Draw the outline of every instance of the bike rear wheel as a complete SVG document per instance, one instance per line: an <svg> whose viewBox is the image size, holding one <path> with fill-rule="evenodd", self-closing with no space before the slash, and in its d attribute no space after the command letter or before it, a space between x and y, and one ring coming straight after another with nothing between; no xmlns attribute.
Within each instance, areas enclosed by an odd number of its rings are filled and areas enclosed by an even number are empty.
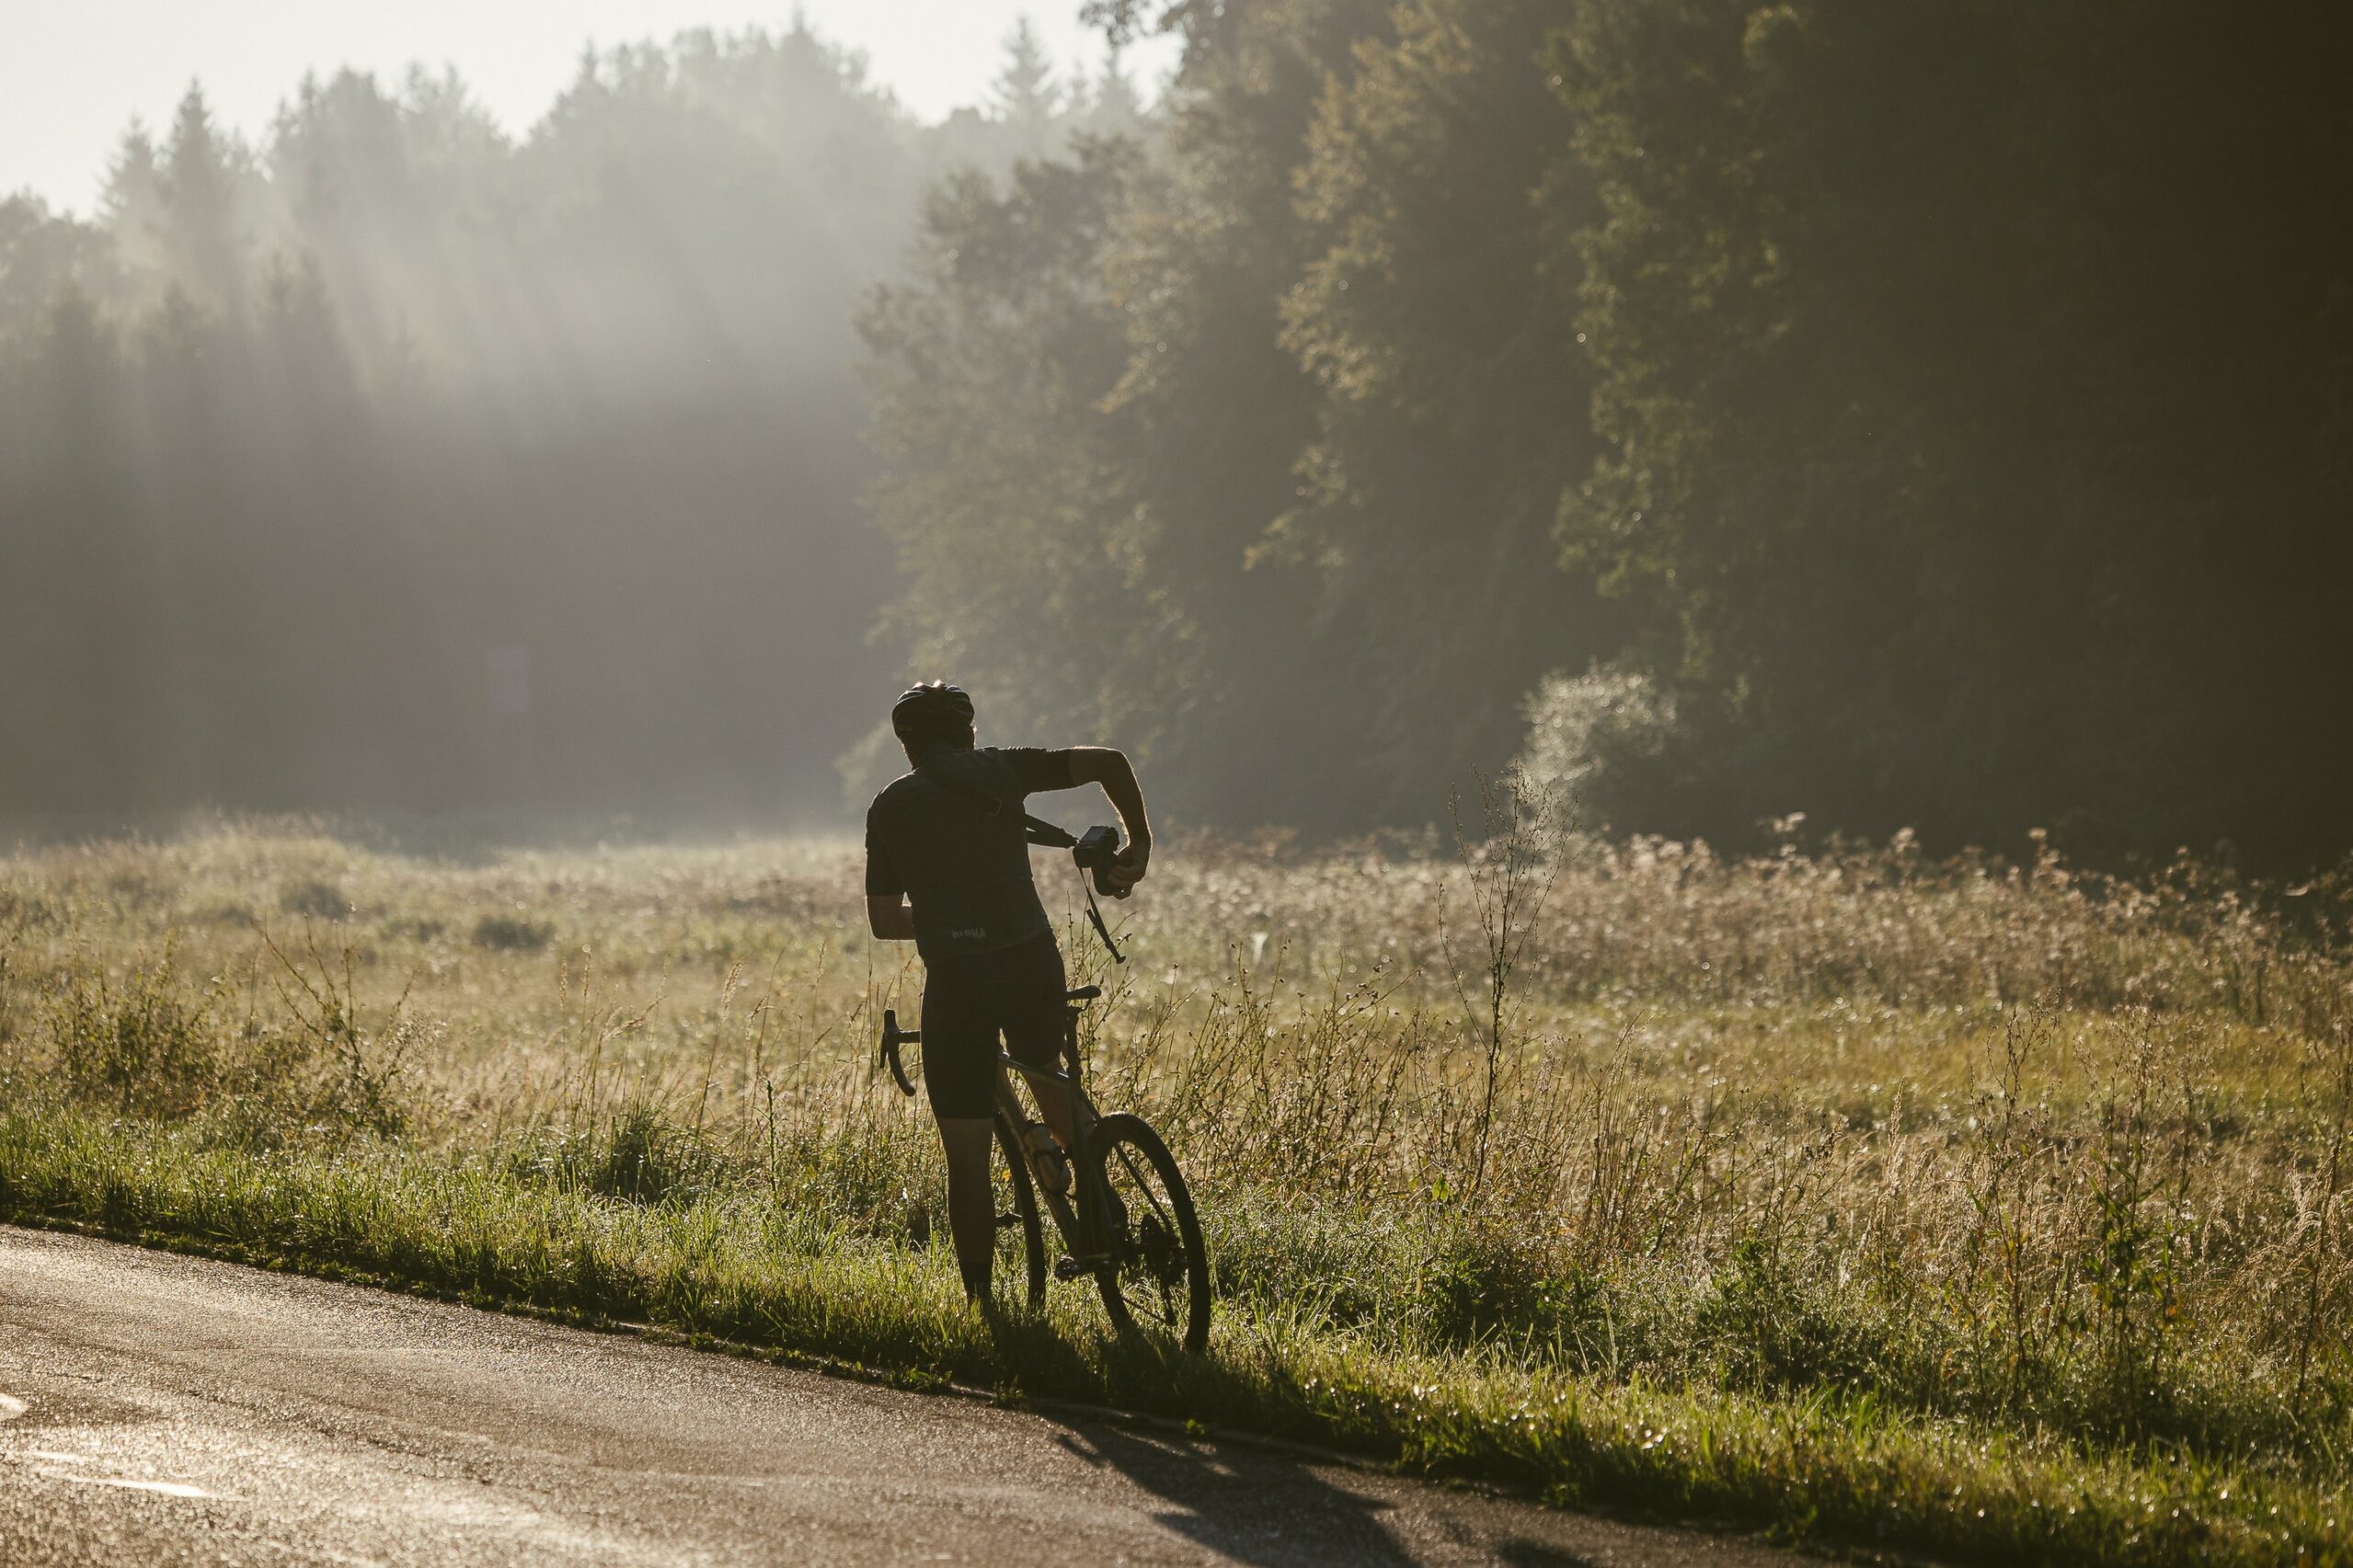
<svg viewBox="0 0 2353 1568"><path fill-rule="evenodd" d="M1137 1116L1122 1113L1104 1118L1096 1128L1089 1146L1095 1172L1110 1212L1104 1216L1108 1259L1096 1275L1107 1312L1117 1328L1145 1327L1178 1337L1187 1352L1199 1352L1206 1346L1211 1319L1210 1277L1204 1241L1188 1188L1165 1144L1153 1128Z"/></svg>
<svg viewBox="0 0 2353 1568"><path fill-rule="evenodd" d="M1037 1192L1022 1153L1017 1131L1001 1109L995 1118L995 1136L991 1163L992 1208L997 1228L993 1269L994 1291L1001 1301L1017 1303L1035 1312L1042 1306L1047 1275L1046 1256Z"/></svg>

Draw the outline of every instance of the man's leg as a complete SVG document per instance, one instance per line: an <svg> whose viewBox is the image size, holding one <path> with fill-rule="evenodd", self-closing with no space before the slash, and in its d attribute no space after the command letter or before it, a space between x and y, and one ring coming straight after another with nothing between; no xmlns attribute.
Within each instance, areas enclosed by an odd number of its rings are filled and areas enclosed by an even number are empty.
<svg viewBox="0 0 2353 1568"><path fill-rule="evenodd" d="M1067 977L1058 947L1050 936L1024 951L1019 1000L1005 1030L1007 1052L1020 1068L1044 1120L1065 1153L1075 1154L1075 1138L1072 1096L1067 1081L1048 1075L1070 1065L1077 1021L1064 996Z"/></svg>
<svg viewBox="0 0 2353 1568"><path fill-rule="evenodd" d="M946 1158L950 1232L968 1298L985 1302L989 1297L996 1226L990 1176L990 1153L994 1124L992 1119L937 1118Z"/></svg>
<svg viewBox="0 0 2353 1568"><path fill-rule="evenodd" d="M1066 1082L1030 1072L1025 1066L1023 1074L1043 1118L1066 1153L1074 1149L1075 1136L1072 1097Z"/></svg>
<svg viewBox="0 0 2353 1568"><path fill-rule="evenodd" d="M930 965L922 1009L925 1086L941 1137L947 1169L949 1230L968 1296L980 1302L988 1300L995 1233L990 1168L997 1033L985 987L976 987L972 960Z"/></svg>

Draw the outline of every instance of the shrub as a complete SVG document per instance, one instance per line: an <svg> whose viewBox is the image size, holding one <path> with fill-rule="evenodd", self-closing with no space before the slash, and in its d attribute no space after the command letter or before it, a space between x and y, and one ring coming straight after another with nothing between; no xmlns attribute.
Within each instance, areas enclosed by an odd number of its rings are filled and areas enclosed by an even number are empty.
<svg viewBox="0 0 2353 1568"><path fill-rule="evenodd" d="M479 919L472 929L472 939L475 946L493 951L542 950L553 938L553 926L517 916L486 914Z"/></svg>
<svg viewBox="0 0 2353 1568"><path fill-rule="evenodd" d="M194 1114L217 1085L224 1051L213 1016L214 994L192 999L183 994L169 952L154 967L136 969L119 988L97 968L67 977L60 986L51 1012L50 1029L64 1085L74 1097L121 1115L174 1119Z"/></svg>
<svg viewBox="0 0 2353 1568"><path fill-rule="evenodd" d="M351 912L351 903L341 886L332 881L313 878L289 884L280 892L279 907L286 914L310 919L342 920Z"/></svg>

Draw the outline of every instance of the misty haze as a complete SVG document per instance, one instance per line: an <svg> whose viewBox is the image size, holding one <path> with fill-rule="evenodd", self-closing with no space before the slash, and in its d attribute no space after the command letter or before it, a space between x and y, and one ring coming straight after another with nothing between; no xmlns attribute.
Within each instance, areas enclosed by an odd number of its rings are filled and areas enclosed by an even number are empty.
<svg viewBox="0 0 2353 1568"><path fill-rule="evenodd" d="M93 5L1 26L0 400L0 1557L13 1562L299 1561L1781 1562L1794 1550L2058 1564L2353 1562L2353 286L2339 214L2353 146L2353 13L1980 0L813 0L807 13L588 0L560 28L524 9ZM100 90L118 131L85 199L66 147ZM252 61L333 38L257 111ZM179 49L176 103L138 101Z"/></svg>
<svg viewBox="0 0 2353 1568"><path fill-rule="evenodd" d="M6 362L5 646L0 814L88 828L186 808L623 813L710 825L849 821L835 760L872 729L905 659L906 637L876 633L898 592L887 544L859 507L877 478L855 318L877 283L901 270L928 187L1065 152L1077 138L1146 134L1126 78L1060 80L1032 37L1015 43L989 103L921 125L841 51L801 28L626 47L597 57L527 137L499 134L452 74L386 81L328 70L296 85L258 145L225 134L194 85L167 126L125 134L94 221L53 215L29 196L0 207L0 361Z"/></svg>

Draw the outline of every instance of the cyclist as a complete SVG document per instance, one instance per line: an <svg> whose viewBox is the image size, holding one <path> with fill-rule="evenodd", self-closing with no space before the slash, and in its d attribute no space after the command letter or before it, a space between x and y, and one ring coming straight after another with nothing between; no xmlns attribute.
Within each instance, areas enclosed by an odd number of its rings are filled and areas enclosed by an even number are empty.
<svg viewBox="0 0 2353 1568"><path fill-rule="evenodd" d="M894 702L890 718L912 768L878 793L868 812L866 891L870 927L878 940L914 940L927 971L921 1016L925 1081L947 1160L950 1229L968 1298L986 1302L996 1235L989 1163L999 1037L1028 1079L1062 1156L1074 1142L1067 1089L1040 1074L1055 1067L1066 1023L1063 960L1032 878L1020 802L1033 793L1099 784L1121 820L1129 840L1105 878L1116 896L1124 897L1146 871L1153 840L1142 795L1129 759L1116 749L1090 745L1058 749L975 747L973 703L958 687L933 681L909 689ZM1067 1170L1056 1158L1036 1163Z"/></svg>

